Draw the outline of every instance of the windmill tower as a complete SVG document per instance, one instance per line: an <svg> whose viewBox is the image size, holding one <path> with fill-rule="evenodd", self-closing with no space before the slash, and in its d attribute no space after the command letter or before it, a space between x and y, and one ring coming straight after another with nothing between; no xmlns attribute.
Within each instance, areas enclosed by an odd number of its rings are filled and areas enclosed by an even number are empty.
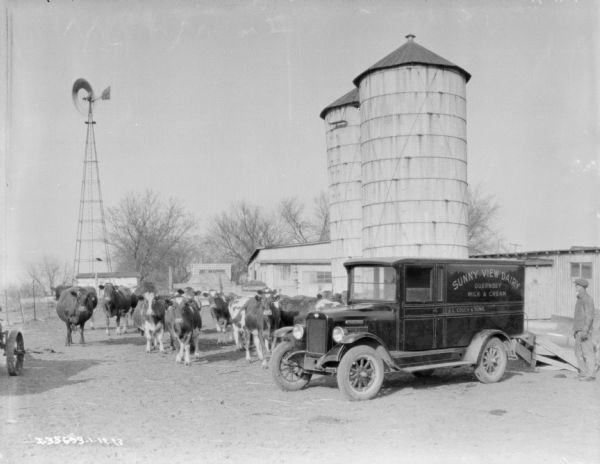
<svg viewBox="0 0 600 464"><path fill-rule="evenodd" d="M83 115L87 114L87 128L78 220L74 265L74 275L76 276L81 273L91 273L97 276L98 272L112 272L112 268L107 238L99 171L94 129L93 106L97 100L110 100L110 87L106 88L102 93L100 97L96 98L90 84L84 79L77 79L73 86L72 95L75 106Z"/></svg>

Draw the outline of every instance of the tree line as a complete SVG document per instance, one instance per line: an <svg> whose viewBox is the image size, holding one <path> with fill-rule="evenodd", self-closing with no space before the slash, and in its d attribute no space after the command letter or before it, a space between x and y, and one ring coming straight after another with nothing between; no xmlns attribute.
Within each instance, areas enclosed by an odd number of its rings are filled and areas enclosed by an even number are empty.
<svg viewBox="0 0 600 464"><path fill-rule="evenodd" d="M166 285L170 268L174 282L189 281L191 264L198 262L230 263L232 267L232 280L239 282L245 278L249 257L258 248L288 244L296 244L329 240L329 211L327 193L322 190L308 206L296 198L283 198L272 210L243 201L232 203L228 209L210 218L203 232L199 233L199 220L185 209L182 201L171 198L165 199L155 190L127 193L115 207L108 208L106 218L114 270L139 272L140 280ZM508 251L493 225L500 207L492 196L485 195L481 187L469 188L468 221L468 243L471 254L502 251ZM28 296L38 288L40 293L49 292L50 288L73 280L67 263L61 263L55 258L45 256L41 262L28 265L29 280L16 288L22 296Z"/></svg>

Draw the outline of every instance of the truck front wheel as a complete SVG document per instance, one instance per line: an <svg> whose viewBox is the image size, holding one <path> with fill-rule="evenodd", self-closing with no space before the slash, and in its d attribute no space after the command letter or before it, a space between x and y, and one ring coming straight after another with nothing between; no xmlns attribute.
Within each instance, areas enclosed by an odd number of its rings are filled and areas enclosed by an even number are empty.
<svg viewBox="0 0 600 464"><path fill-rule="evenodd" d="M302 353L293 354L294 350L294 343L287 341L279 344L274 350L270 360L272 376L279 388L285 391L296 391L305 387L309 382L311 378L311 374L304 371L302 367Z"/></svg>
<svg viewBox="0 0 600 464"><path fill-rule="evenodd" d="M502 341L494 337L487 341L481 353L479 362L475 370L475 375L480 382L485 383L493 383L498 381L503 377L508 362L506 349Z"/></svg>
<svg viewBox="0 0 600 464"><path fill-rule="evenodd" d="M365 345L360 345L350 349L343 357L338 367L337 374L337 379L338 387L347 398L351 400L367 400L376 396L380 389L384 379L384 365L383 360L379 357L374 349Z"/></svg>

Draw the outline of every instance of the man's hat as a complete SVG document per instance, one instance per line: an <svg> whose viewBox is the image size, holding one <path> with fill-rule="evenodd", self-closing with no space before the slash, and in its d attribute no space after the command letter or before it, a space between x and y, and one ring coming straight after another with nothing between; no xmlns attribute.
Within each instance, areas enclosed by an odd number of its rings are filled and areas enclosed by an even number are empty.
<svg viewBox="0 0 600 464"><path fill-rule="evenodd" d="M575 286L576 285L578 285L584 288L587 288L589 284L587 280L579 278L574 281Z"/></svg>

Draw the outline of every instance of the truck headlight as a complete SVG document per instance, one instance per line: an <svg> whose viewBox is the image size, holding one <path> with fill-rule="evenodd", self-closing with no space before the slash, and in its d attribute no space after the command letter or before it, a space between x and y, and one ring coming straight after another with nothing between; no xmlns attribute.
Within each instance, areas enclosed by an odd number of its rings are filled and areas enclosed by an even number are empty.
<svg viewBox="0 0 600 464"><path fill-rule="evenodd" d="M305 327L299 324L295 324L297 325L294 325L292 332L294 338L298 340L300 340L303 338L305 329L303 328Z"/></svg>
<svg viewBox="0 0 600 464"><path fill-rule="evenodd" d="M347 334L348 333L346 329L342 327L338 326L337 326L333 329L332 336L333 339L336 343L340 343L342 340Z"/></svg>

